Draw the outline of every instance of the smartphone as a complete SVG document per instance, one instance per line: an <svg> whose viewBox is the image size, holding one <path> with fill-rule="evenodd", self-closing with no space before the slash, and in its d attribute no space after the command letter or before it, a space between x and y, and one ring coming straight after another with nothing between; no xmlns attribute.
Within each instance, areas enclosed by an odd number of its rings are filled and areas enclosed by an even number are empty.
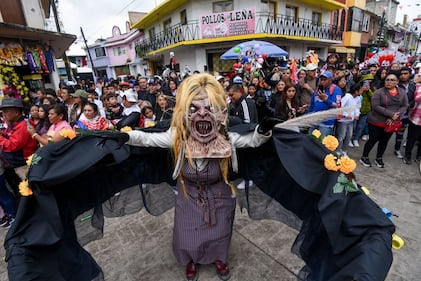
<svg viewBox="0 0 421 281"><path fill-rule="evenodd" d="M323 85L319 85L318 88L319 89L317 90L324 91L324 89Z"/></svg>

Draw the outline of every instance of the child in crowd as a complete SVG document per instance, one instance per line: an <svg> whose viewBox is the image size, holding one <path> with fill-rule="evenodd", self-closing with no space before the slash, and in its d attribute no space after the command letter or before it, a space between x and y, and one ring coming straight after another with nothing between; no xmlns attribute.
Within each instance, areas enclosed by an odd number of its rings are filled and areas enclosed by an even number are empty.
<svg viewBox="0 0 421 281"><path fill-rule="evenodd" d="M106 119L110 121L112 125L114 125L118 123L118 122L122 117L122 113L124 109L122 105L118 103L117 96L113 93L109 93L106 97L107 106L106 111Z"/></svg>
<svg viewBox="0 0 421 281"><path fill-rule="evenodd" d="M145 105L142 109L141 111L142 115L140 127L142 128L146 128L155 126L156 122L156 117L153 110L152 106L148 105Z"/></svg>

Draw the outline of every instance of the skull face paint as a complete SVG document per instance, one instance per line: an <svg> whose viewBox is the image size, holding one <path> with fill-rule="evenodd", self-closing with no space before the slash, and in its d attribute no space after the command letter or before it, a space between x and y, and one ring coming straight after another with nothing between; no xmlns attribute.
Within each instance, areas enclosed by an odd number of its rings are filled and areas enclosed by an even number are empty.
<svg viewBox="0 0 421 281"><path fill-rule="evenodd" d="M223 124L227 118L226 111L223 111L219 108L211 106L209 99L206 93L198 97L198 99L193 100L190 105L189 112L189 117L191 126L190 130L190 136L195 140L201 143L208 143L216 138L220 130L221 124Z"/></svg>

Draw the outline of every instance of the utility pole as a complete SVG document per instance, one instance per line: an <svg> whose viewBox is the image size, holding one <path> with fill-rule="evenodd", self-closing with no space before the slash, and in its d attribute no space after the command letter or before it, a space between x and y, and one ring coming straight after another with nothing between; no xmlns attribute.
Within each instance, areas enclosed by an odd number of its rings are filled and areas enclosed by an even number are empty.
<svg viewBox="0 0 421 281"><path fill-rule="evenodd" d="M376 53L378 53L380 49L380 44L383 40L384 42L384 34L385 16L385 10L383 10L382 15L380 22L380 26L378 31L377 34L377 48Z"/></svg>
<svg viewBox="0 0 421 281"><path fill-rule="evenodd" d="M57 8L55 0L50 0L51 5L53 10L54 16L57 32L61 33L61 28L59 22ZM64 52L62 57L65 65L66 72L68 79L69 80L73 80L73 77L68 59L66 53Z"/></svg>
<svg viewBox="0 0 421 281"><path fill-rule="evenodd" d="M95 77L95 80L98 76L98 75L92 59L87 43L87 41L84 35L84 33L82 27L80 27L82 37L87 51L88 56L90 60L91 64Z"/></svg>

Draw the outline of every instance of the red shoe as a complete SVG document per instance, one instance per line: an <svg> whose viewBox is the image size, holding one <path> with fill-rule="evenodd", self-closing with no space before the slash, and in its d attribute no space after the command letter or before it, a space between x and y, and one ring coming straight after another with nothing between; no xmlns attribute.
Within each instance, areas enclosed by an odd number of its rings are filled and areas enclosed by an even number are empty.
<svg viewBox="0 0 421 281"><path fill-rule="evenodd" d="M218 276L221 280L225 281L229 280L231 276L230 274L230 270L227 264L226 264L221 261L218 260L215 262L216 272Z"/></svg>
<svg viewBox="0 0 421 281"><path fill-rule="evenodd" d="M198 279L198 273L196 264L192 261L187 265L186 270L186 277L187 281L197 281Z"/></svg>

